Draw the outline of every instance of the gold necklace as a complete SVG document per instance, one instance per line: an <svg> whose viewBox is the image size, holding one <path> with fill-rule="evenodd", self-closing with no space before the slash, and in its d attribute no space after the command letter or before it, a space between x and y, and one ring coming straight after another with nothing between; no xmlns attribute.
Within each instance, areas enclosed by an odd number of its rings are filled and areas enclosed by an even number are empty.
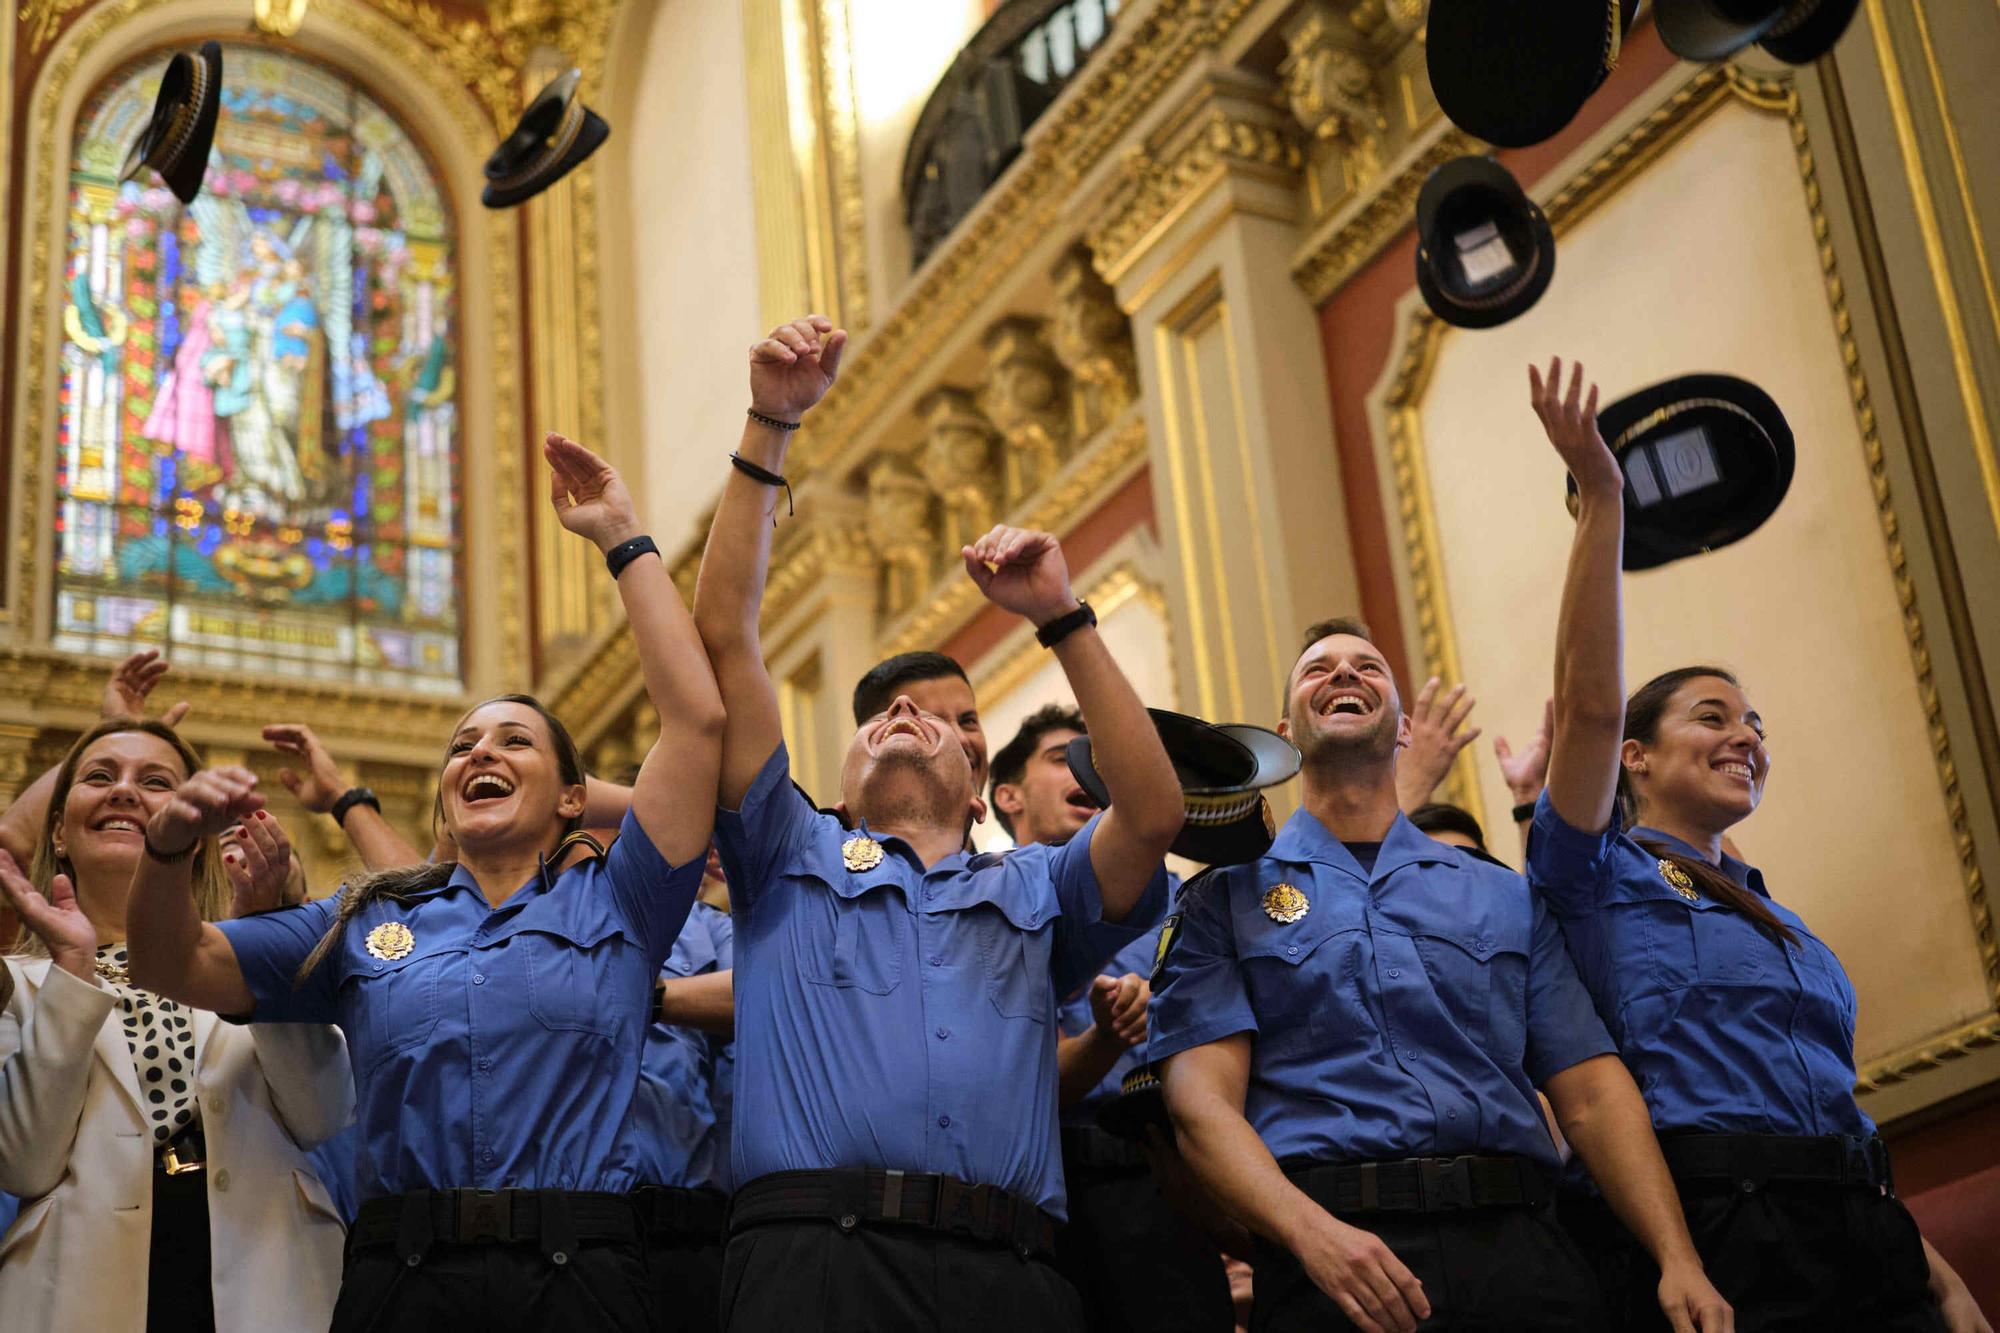
<svg viewBox="0 0 2000 1333"><path fill-rule="evenodd" d="M94 961L94 971L100 976L116 984L130 986L129 971L128 967L108 960L100 955Z"/></svg>

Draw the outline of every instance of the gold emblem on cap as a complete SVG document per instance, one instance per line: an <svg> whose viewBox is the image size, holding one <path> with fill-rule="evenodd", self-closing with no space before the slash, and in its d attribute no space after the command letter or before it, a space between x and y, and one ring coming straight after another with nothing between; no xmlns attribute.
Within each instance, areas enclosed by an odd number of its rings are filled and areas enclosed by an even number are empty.
<svg viewBox="0 0 2000 1333"><path fill-rule="evenodd" d="M368 953L378 959L389 961L398 960L408 955L414 947L414 937L408 927L399 922L385 922L374 927L366 936L365 947Z"/></svg>
<svg viewBox="0 0 2000 1333"><path fill-rule="evenodd" d="M1279 883L1267 891L1262 900L1263 909L1270 918L1281 924L1292 924L1303 918L1310 911L1310 902L1299 889L1288 883Z"/></svg>
<svg viewBox="0 0 2000 1333"><path fill-rule="evenodd" d="M857 834L843 843L842 854L845 867L851 872L864 872L873 869L883 861L884 853L880 843L863 835Z"/></svg>
<svg viewBox="0 0 2000 1333"><path fill-rule="evenodd" d="M1658 862L1658 867L1663 879L1675 892L1688 901L1695 901L1699 898L1693 879L1682 867L1667 859L1661 858Z"/></svg>

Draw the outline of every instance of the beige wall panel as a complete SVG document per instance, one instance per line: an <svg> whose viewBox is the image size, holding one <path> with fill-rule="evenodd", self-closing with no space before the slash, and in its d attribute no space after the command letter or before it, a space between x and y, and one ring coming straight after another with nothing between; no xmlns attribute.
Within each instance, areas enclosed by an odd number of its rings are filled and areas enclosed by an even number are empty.
<svg viewBox="0 0 2000 1333"><path fill-rule="evenodd" d="M1768 869L1773 890L1841 955L1862 997L1857 1055L1862 1063L1990 1010L1954 849L1786 119L1729 104L1563 238L1555 286L1532 313L1495 331L1447 334L1419 417L1458 652L1487 730L1519 739L1534 725L1551 678L1553 630L1571 526L1562 506L1562 471L1526 404L1526 363L1558 353L1583 357L1611 398L1683 371L1724 370L1759 382L1785 409L1798 439L1798 474L1782 510L1756 535L1722 552L1627 580L1627 688L1670 666L1709 660L1737 669L1770 728L1773 769L1764 807L1735 834L1749 858ZM1511 804L1483 740L1479 776L1489 824Z"/></svg>
<svg viewBox="0 0 2000 1333"><path fill-rule="evenodd" d="M745 350L760 330L741 10L733 4L654 0L621 32L630 60L613 53L621 73L619 105L606 110L615 127L605 151L618 155L598 199L601 210L624 210L625 222L607 235L628 245L630 253L609 253L600 264L606 293L605 356L628 360L606 383L627 401L610 405L609 421L630 423L643 448L645 518L664 551L674 551L695 535L699 515L720 490L726 453L737 441L748 394Z"/></svg>

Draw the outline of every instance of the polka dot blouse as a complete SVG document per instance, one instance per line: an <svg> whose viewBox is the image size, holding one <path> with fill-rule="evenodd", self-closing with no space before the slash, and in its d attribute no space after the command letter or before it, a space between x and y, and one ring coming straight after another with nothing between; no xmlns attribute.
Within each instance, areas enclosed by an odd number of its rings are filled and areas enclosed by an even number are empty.
<svg viewBox="0 0 2000 1333"><path fill-rule="evenodd" d="M193 1094L194 1045L192 1024L185 1007L119 980L126 972L129 960L124 944L112 944L99 948L100 973L118 1000L124 1035L136 1067L141 1094L155 1143L163 1144L196 1120L198 1108Z"/></svg>

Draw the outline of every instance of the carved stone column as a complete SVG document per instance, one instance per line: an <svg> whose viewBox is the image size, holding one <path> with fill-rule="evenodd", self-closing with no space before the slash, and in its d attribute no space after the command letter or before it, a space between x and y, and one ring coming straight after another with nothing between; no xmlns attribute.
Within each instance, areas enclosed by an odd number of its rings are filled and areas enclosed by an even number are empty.
<svg viewBox="0 0 2000 1333"><path fill-rule="evenodd" d="M986 414L1006 442L1004 465L1004 506L1010 511L1037 491L1055 473L1072 440L1072 417L1067 373L1044 339L1041 320L1011 315L992 324L984 338L989 367L980 400Z"/></svg>
<svg viewBox="0 0 2000 1333"><path fill-rule="evenodd" d="M875 549L884 564L883 613L892 617L911 607L930 587L937 543L931 516L931 492L909 459L892 453L877 460L869 473L867 525Z"/></svg>
<svg viewBox="0 0 2000 1333"><path fill-rule="evenodd" d="M1298 132L1268 83L1241 74L1215 74L1132 155L1093 219L1089 235L1098 265L1132 321L1150 448L1155 507L1175 578L1168 583L1180 700L1193 711L1216 720L1268 723L1277 716L1297 636L1313 619L1359 609L1317 319L1289 270L1299 239L1301 149Z"/></svg>
<svg viewBox="0 0 2000 1333"><path fill-rule="evenodd" d="M987 531L995 521L999 479L993 455L994 434L991 425L979 411L973 391L947 386L925 396L916 408L927 429L921 462L924 478L939 498L944 516L939 558L947 565L959 551Z"/></svg>
<svg viewBox="0 0 2000 1333"><path fill-rule="evenodd" d="M1049 330L1051 346L1076 383L1077 437L1087 439L1121 414L1137 396L1137 369L1130 324L1117 302L1116 295L1097 273L1089 250L1078 246L1063 257L1051 272L1057 302Z"/></svg>

